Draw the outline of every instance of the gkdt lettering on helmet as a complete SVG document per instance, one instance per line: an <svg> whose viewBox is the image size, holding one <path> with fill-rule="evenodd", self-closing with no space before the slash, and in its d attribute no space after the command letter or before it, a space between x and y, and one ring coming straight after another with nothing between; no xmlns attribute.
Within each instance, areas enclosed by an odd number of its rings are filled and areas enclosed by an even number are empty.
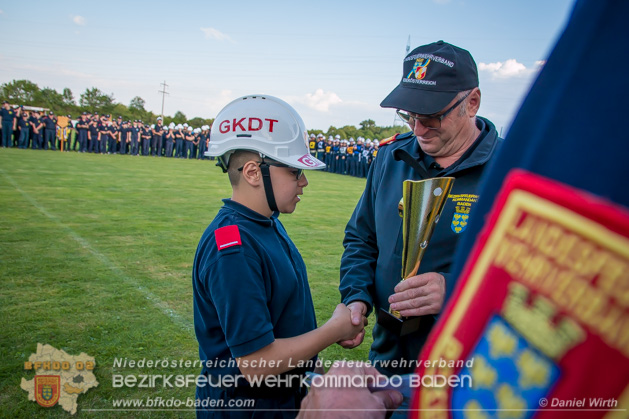
<svg viewBox="0 0 629 419"><path fill-rule="evenodd" d="M231 131L236 132L239 128L242 132L253 131L259 131L263 129L268 121L268 131L272 134L274 127L274 123L280 122L276 119L272 119L266 118L263 120L259 118L251 117L245 117L240 119L234 118L221 121L219 125L219 131L224 134Z"/></svg>

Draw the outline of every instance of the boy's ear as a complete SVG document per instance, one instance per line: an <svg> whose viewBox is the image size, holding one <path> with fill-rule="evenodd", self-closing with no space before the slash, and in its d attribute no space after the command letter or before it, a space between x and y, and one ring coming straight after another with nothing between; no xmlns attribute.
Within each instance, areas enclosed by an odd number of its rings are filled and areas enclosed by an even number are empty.
<svg viewBox="0 0 629 419"><path fill-rule="evenodd" d="M246 162L243 166L242 174L243 180L252 186L258 186L261 182L261 172L259 166L255 160L251 160Z"/></svg>

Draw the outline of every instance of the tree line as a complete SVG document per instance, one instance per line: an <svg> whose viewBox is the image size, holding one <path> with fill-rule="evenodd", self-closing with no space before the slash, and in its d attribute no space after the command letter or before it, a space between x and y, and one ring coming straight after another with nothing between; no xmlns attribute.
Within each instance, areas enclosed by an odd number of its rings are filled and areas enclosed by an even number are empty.
<svg viewBox="0 0 629 419"><path fill-rule="evenodd" d="M113 94L108 94L95 87L88 88L79 96L78 103L70 88L64 88L62 92L48 87L41 88L35 83L28 80L14 80L0 85L0 99L8 101L12 104L24 105L47 108L59 115L72 114L75 118L83 112L97 112L101 114L109 114L113 116L121 116L126 120L141 120L145 122L154 122L159 115L145 109L145 100L138 96L134 97L130 102L128 106L116 101ZM331 125L327 130L315 129L308 132L316 134L320 133L326 136L334 136L339 135L344 139L363 137L373 139L381 139L389 137L400 131L407 131L406 127L395 126L383 127L378 127L373 120L368 119L359 123L359 127L348 125L338 128ZM172 122L179 124L187 123L191 126L197 127L213 124L214 118L203 119L197 116L189 120L183 112L178 111L172 116L164 115L164 121L166 125Z"/></svg>

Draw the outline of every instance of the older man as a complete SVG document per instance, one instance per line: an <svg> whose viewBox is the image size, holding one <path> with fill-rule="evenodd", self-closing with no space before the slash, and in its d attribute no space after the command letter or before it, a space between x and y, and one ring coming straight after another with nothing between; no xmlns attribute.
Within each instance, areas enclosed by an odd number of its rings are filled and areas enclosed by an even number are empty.
<svg viewBox="0 0 629 419"><path fill-rule="evenodd" d="M481 101L476 64L468 51L442 41L418 47L404 58L402 81L381 103L381 107L397 109L412 131L381 142L379 154L368 177L365 190L346 228L341 266L340 290L343 302L351 308L355 324L374 309L394 309L404 316L424 316L418 331L401 337L376 324L373 331L374 342L371 348L370 359L379 370L388 375L412 372L419 352L444 304L446 289L452 287L449 275L457 241L465 232L465 226L454 222L472 211L478 198L478 184L482 174L501 140L492 122L476 115ZM456 177L454 185L421 264L419 274L400 282L402 251L402 221L398 213L398 203L402 196L403 180L418 180L445 176ZM342 346L349 348L359 345L364 338L364 331L352 340L341 342Z"/></svg>

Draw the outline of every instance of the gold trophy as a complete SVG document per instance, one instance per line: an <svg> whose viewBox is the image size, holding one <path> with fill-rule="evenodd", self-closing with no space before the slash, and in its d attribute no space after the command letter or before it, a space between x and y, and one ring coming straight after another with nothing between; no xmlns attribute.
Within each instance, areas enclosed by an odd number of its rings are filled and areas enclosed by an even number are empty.
<svg viewBox="0 0 629 419"><path fill-rule="evenodd" d="M403 196L398 206L399 213L403 220L403 247L401 280L417 275L420 263L454 182L454 177L442 177L415 181L407 180L403 182ZM381 308L378 317L378 323L391 332L399 336L403 336L418 330L421 317L402 317L399 312L392 310L387 311Z"/></svg>

